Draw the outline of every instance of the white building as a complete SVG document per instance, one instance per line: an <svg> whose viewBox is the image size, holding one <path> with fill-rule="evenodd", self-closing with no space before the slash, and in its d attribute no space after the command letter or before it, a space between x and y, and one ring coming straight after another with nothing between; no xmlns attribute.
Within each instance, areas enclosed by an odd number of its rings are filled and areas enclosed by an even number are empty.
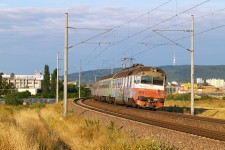
<svg viewBox="0 0 225 150"><path fill-rule="evenodd" d="M8 75L6 74L2 75L3 80L4 80L8 83L13 83L14 87L18 89L19 92L26 91L26 90L30 91L32 95L33 95L37 94L37 90L40 89L41 89L41 81L43 80L43 76L40 72L36 72L35 75Z"/></svg>
<svg viewBox="0 0 225 150"><path fill-rule="evenodd" d="M214 86L218 88L224 87L224 79L216 79L212 78L214 79L207 79L206 82L210 85Z"/></svg>
<svg viewBox="0 0 225 150"><path fill-rule="evenodd" d="M197 78L196 81L197 79L197 84L203 84L204 82L205 81L201 78Z"/></svg>

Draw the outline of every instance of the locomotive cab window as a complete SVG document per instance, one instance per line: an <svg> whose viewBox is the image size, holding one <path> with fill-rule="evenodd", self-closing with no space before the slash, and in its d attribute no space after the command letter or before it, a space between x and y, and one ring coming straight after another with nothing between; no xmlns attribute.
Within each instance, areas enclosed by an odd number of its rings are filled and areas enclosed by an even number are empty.
<svg viewBox="0 0 225 150"><path fill-rule="evenodd" d="M139 84L141 80L141 76L136 76L134 80L134 83Z"/></svg>
<svg viewBox="0 0 225 150"><path fill-rule="evenodd" d="M152 78L151 76L141 76L141 83L144 84L152 84L153 83Z"/></svg>
<svg viewBox="0 0 225 150"><path fill-rule="evenodd" d="M153 84L156 85L163 85L164 78L157 77L153 77Z"/></svg>

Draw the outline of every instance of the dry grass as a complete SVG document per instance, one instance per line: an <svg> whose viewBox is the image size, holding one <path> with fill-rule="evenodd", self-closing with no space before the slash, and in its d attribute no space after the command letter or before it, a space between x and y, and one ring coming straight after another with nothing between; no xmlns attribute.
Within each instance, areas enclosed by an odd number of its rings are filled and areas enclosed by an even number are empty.
<svg viewBox="0 0 225 150"><path fill-rule="evenodd" d="M86 120L76 115L71 111L70 115L64 118L61 117L62 108L62 104L55 104L51 105L47 105L44 109L39 107L35 109L31 109L27 108L18 109L18 107L13 107L2 105L0 105L0 149L9 150L26 150L30 149L35 150L41 149L45 150L58 149L56 150L65 149L72 149L76 150L91 149L105 149L109 150L132 149L173 149L173 147L168 147L162 144L151 139L133 139L130 134L120 130L116 128L116 127L113 121L106 127L100 124L99 120Z"/></svg>
<svg viewBox="0 0 225 150"><path fill-rule="evenodd" d="M206 111L201 114L199 114L199 116L210 117L218 119L225 119L225 110L208 110Z"/></svg>
<svg viewBox="0 0 225 150"><path fill-rule="evenodd" d="M216 100L199 100L195 101L195 107L198 108L204 108L219 109L225 109L225 100L220 100L214 99ZM190 101L180 101L169 100L165 101L165 106L175 106L173 105L184 107L190 107L191 103Z"/></svg>
<svg viewBox="0 0 225 150"><path fill-rule="evenodd" d="M197 113L198 116L210 117L220 119L225 119L225 100L220 100L214 99L216 100L203 100L195 101L195 106ZM189 107L190 109L190 101L181 101L167 100L165 103L165 107L169 107L173 108L176 107L184 109L186 109L182 112L189 114L190 114ZM187 109L188 107L188 111L186 111Z"/></svg>
<svg viewBox="0 0 225 150"><path fill-rule="evenodd" d="M224 89L222 88L217 88L213 86L203 86L202 93L224 93Z"/></svg>

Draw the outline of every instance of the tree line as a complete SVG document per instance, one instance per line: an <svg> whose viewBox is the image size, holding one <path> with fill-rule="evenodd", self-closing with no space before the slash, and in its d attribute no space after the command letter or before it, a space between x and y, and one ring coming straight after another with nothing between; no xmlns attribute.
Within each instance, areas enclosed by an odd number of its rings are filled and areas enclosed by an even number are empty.
<svg viewBox="0 0 225 150"><path fill-rule="evenodd" d="M30 92L26 91L27 92L17 92L16 88L13 83L7 83L2 77L3 73L0 73L0 96L3 95L6 99L11 101L15 101L21 98L30 98L28 97L37 98L54 98L56 97L56 93L57 75L57 69L54 69L52 74L50 74L49 67L47 64L44 66L44 70L43 79L41 83L41 90L38 91L37 95L31 95ZM77 85L73 84L69 84L68 87L68 98L77 98L78 96L79 87ZM91 94L90 89L84 87L87 85L83 84L81 86L81 97L89 97ZM59 80L59 99L63 99L63 92L64 88L63 85L63 80ZM17 102L14 103L17 104Z"/></svg>
<svg viewBox="0 0 225 150"><path fill-rule="evenodd" d="M44 70L44 78L42 82L42 97L47 97L52 98L56 97L56 93L57 75L57 69L54 69L54 70L50 78L49 66L47 65L45 65ZM77 85L73 84L68 84L68 91L67 89L68 94L68 98L74 98L78 97L79 87ZM86 84L81 84L81 97L90 97L91 94L90 89L86 88ZM63 92L64 88L63 84L63 80L59 80L59 98L62 99L63 97Z"/></svg>
<svg viewBox="0 0 225 150"><path fill-rule="evenodd" d="M5 79L4 81L2 77L3 73L0 73L0 95L7 95L5 94L14 93L12 92L16 89L15 88L13 83L7 83Z"/></svg>

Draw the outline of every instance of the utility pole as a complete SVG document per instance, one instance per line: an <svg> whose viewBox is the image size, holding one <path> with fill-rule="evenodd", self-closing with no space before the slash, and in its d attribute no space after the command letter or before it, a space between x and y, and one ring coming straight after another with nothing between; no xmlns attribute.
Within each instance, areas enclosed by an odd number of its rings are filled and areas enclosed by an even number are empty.
<svg viewBox="0 0 225 150"><path fill-rule="evenodd" d="M124 70L126 67L126 62L125 51L124 53L124 57L122 59L123 62L122 67Z"/></svg>
<svg viewBox="0 0 225 150"><path fill-rule="evenodd" d="M80 62L79 75L79 97L80 99L80 95L81 83L81 60Z"/></svg>
<svg viewBox="0 0 225 150"><path fill-rule="evenodd" d="M113 74L113 66L111 66L111 74Z"/></svg>
<svg viewBox="0 0 225 150"><path fill-rule="evenodd" d="M124 57L120 60L123 62L122 67L124 70L126 67L127 60L131 61L130 62L130 66L134 65L133 64L133 60L136 60L133 58L126 58L125 55L125 51L124 53Z"/></svg>
<svg viewBox="0 0 225 150"><path fill-rule="evenodd" d="M192 36L191 41L191 115L194 115L194 15L192 15L192 29L191 33L192 31L191 38Z"/></svg>
<svg viewBox="0 0 225 150"><path fill-rule="evenodd" d="M184 47L175 42L164 36L156 32L159 31L176 31L191 32L191 49L185 49L191 52L191 115L194 115L194 15L192 15L192 29L190 30L153 30L154 32L158 34L179 46L183 48L184 48Z"/></svg>
<svg viewBox="0 0 225 150"><path fill-rule="evenodd" d="M68 76L68 13L65 13L65 37L64 41L65 39L64 43L65 41L64 46L64 109L63 116L65 117L67 114L68 109L67 102L67 92Z"/></svg>
<svg viewBox="0 0 225 150"><path fill-rule="evenodd" d="M57 52L57 77L56 90L56 103L58 103L58 98L59 86L58 88L59 84L59 52Z"/></svg>

